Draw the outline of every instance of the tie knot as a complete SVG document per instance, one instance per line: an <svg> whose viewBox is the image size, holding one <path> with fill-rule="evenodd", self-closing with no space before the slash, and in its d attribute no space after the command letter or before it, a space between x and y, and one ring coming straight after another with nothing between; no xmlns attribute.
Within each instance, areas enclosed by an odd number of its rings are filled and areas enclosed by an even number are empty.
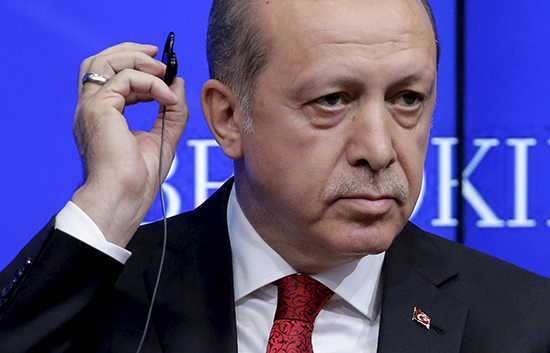
<svg viewBox="0 0 550 353"><path fill-rule="evenodd" d="M298 320L313 324L318 314L322 308L331 298L334 292L319 282L309 276L295 274L283 278L275 282L278 288L278 298L275 320L285 319Z"/></svg>

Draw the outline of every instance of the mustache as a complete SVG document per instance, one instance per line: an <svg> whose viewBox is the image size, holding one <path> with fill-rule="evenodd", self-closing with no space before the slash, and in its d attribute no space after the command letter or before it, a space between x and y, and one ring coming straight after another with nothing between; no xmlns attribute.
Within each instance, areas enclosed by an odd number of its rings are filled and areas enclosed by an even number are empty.
<svg viewBox="0 0 550 353"><path fill-rule="evenodd" d="M380 195L389 196L401 203L405 203L409 196L409 184L406 178L400 178L394 172L389 169L385 169L378 171L373 171L367 168L353 169L353 171L330 181L324 191L322 196L325 201L333 201L342 197L350 197L358 195Z"/></svg>

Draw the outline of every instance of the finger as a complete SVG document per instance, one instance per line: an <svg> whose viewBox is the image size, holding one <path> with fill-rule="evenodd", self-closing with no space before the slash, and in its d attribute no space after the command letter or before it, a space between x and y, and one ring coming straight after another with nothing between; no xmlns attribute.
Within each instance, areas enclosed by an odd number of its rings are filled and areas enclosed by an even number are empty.
<svg viewBox="0 0 550 353"><path fill-rule="evenodd" d="M125 42L110 47L105 49L96 55L101 55L124 51L140 51L145 53L151 56L155 56L158 51L158 47L153 45L136 43L132 42Z"/></svg>
<svg viewBox="0 0 550 353"><path fill-rule="evenodd" d="M125 69L118 74L104 86L104 89L99 92L96 96L99 100L106 100L106 106L113 106L122 113L126 105L133 104L143 101L148 101L155 100L163 105L171 106L176 105L179 101L178 96L158 77L140 71L129 69Z"/></svg>
<svg viewBox="0 0 550 353"><path fill-rule="evenodd" d="M91 95L101 88L99 84L83 85L82 80L83 76L88 73L94 73L102 75L107 79L113 78L111 77L118 72L108 67L105 71L101 66L101 59L113 54L123 55L128 52L141 53L145 55L145 59L154 57L157 54L158 50L157 46L129 42L125 42L108 48L95 55L88 58L83 61L80 67L79 82L78 80L79 88L79 93L82 93L83 87L88 86ZM121 61L117 71L121 71L123 69L122 65L128 65L128 61ZM99 64L100 68L94 67L90 67L92 63ZM111 60L116 63L119 59L115 57Z"/></svg>
<svg viewBox="0 0 550 353"><path fill-rule="evenodd" d="M185 84L183 78L176 78L170 87L170 88L179 99L177 103L173 105L167 105L166 108L165 133L165 156L166 160L171 160L174 158L177 145L183 133L189 117L189 113L185 96ZM161 136L162 134L162 128L163 106L159 107L159 114L151 133ZM170 166L168 163L163 171L164 177L168 173Z"/></svg>
<svg viewBox="0 0 550 353"><path fill-rule="evenodd" d="M110 55L115 53L130 52L141 52L153 58L157 54L158 50L156 46L145 44L140 44L136 43L126 42L108 48L94 55L87 58L82 62L81 66L81 70L89 67L89 63L95 58L99 56L103 56Z"/></svg>
<svg viewBox="0 0 550 353"><path fill-rule="evenodd" d="M110 79L115 74L127 68L137 68L142 67L146 70L148 69L157 72L164 69L165 65L148 54L137 50L131 51L120 51L104 54L98 54L86 59L81 65L80 77L92 70L96 73L101 74Z"/></svg>
<svg viewBox="0 0 550 353"><path fill-rule="evenodd" d="M79 84L81 93L80 98L85 99L101 89L101 85L92 83L82 83L82 77L87 73L93 73L100 74L108 80L112 79L120 72L127 69L132 69L148 73L155 76L160 77L164 75L166 68L164 64L148 55L144 53L136 51L126 51L102 55L98 55L93 57L86 63L87 67L83 65L81 69Z"/></svg>

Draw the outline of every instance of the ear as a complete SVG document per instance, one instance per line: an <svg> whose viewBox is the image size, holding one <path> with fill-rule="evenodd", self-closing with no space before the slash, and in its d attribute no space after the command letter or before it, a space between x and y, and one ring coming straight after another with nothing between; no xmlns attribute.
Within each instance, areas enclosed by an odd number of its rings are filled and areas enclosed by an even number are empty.
<svg viewBox="0 0 550 353"><path fill-rule="evenodd" d="M214 137L226 155L234 160L239 159L243 156L241 137L241 128L242 116L239 101L233 91L220 81L211 79L204 84L202 91L201 100L203 112L210 129Z"/></svg>

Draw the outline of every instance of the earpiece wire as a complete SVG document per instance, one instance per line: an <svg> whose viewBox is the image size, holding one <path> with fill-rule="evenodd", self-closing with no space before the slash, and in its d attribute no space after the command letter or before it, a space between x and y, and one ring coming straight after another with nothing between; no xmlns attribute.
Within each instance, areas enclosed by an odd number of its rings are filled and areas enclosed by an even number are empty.
<svg viewBox="0 0 550 353"><path fill-rule="evenodd" d="M165 258L167 238L167 223L166 210L163 189L162 190L163 178L164 150L166 117L166 106L163 106L162 127L159 163L159 189L161 202L163 222L163 242L161 258L158 273L151 300L143 333L138 347L136 353L140 353L146 337L152 314L153 306L156 298Z"/></svg>

